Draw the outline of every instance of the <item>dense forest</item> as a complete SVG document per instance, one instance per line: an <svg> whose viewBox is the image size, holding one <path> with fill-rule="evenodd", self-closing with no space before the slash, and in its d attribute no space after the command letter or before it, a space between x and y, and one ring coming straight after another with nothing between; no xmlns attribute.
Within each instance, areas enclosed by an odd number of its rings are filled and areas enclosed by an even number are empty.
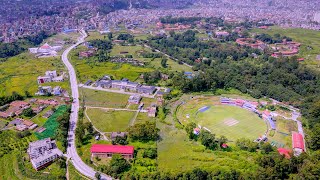
<svg viewBox="0 0 320 180"><path fill-rule="evenodd" d="M6 58L14 56L19 54L27 49L27 48L32 47L38 45L42 43L44 39L48 38L49 36L46 32L42 31L36 35L29 36L12 43L1 43L0 46L0 58Z"/></svg>
<svg viewBox="0 0 320 180"><path fill-rule="evenodd" d="M181 34L170 32L170 37L162 36L153 37L149 39L148 44L152 47L168 54L175 58L192 65L195 64L194 61L199 58L204 58L204 57L210 60L206 62L209 66L211 62L217 61L221 61L229 57L236 61L247 58L253 53L257 54L261 54L260 50L241 47L232 42L224 43L220 43L213 41L206 42L200 41L195 35L197 34L193 31L189 30Z"/></svg>

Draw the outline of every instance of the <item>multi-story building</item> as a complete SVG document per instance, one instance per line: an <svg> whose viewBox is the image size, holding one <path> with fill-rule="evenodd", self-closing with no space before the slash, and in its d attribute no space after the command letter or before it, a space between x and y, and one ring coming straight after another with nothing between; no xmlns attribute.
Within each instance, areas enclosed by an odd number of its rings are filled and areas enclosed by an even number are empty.
<svg viewBox="0 0 320 180"><path fill-rule="evenodd" d="M33 142L30 143L27 151L29 155L32 165L37 171L46 167L56 160L57 159L62 156L63 153L57 148L55 141L50 139L51 138L47 138L45 139Z"/></svg>

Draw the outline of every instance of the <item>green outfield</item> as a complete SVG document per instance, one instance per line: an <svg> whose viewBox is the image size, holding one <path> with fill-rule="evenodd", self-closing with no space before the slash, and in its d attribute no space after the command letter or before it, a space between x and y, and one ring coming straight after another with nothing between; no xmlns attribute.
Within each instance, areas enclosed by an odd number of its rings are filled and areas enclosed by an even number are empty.
<svg viewBox="0 0 320 180"><path fill-rule="evenodd" d="M177 112L177 117L181 123L185 124L192 121L204 128L205 127L218 136L226 136L229 140L234 141L240 138L245 138L254 139L264 134L267 130L267 126L265 122L254 113L250 111L236 106L220 105L218 102L218 97L206 97L204 98L195 98L181 105ZM198 112L198 110L205 106L210 106L209 109L203 112Z"/></svg>

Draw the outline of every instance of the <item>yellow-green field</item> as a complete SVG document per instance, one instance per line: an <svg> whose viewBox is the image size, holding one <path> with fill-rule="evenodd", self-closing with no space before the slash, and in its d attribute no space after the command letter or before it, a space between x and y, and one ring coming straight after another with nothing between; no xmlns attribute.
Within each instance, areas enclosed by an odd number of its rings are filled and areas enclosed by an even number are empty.
<svg viewBox="0 0 320 180"><path fill-rule="evenodd" d="M102 107L115 108L125 108L127 104L129 96L130 95L121 94L117 93L113 93L102 91L95 90L83 88L79 88L80 96L80 102L84 102L85 105L88 106Z"/></svg>
<svg viewBox="0 0 320 180"><path fill-rule="evenodd" d="M158 151L158 170L165 172L180 172L182 169L187 171L193 169L197 167L203 169L208 169L213 170L219 168L231 169L236 168L243 172L256 171L259 166L255 163L255 159L259 157L259 153L252 153L238 150L236 147L232 147L233 150L231 152L221 151L214 151L206 150L205 147L198 142L189 140L187 135L184 129L176 129L174 126L160 123L157 123L158 128L160 129L161 141L159 141L157 145ZM168 117L166 121L172 124L175 124Z"/></svg>
<svg viewBox="0 0 320 180"><path fill-rule="evenodd" d="M22 54L9 58L6 62L0 63L0 96L9 95L14 91L15 91L23 95L25 91L29 91L32 94L36 93L38 88L37 79L38 76L44 75L45 72L49 70L57 70L57 72L63 71L67 72L60 58L61 57L49 58L40 58L38 59L27 53L22 53ZM41 84L44 86L48 85L53 86L60 86L65 89L69 90L69 85L68 81L64 82L50 83Z"/></svg>
<svg viewBox="0 0 320 180"><path fill-rule="evenodd" d="M122 132L126 130L128 128L130 120L134 117L135 112L129 111L119 111L100 109L87 109L86 114L87 112L87 114L91 120L93 125L94 126L98 129L103 132L116 132L120 131Z"/></svg>

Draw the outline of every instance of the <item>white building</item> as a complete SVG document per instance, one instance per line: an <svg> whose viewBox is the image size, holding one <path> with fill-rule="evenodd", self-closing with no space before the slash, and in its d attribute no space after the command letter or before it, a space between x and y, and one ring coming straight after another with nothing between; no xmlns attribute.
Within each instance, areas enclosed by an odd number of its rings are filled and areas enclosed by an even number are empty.
<svg viewBox="0 0 320 180"><path fill-rule="evenodd" d="M45 74L45 76L39 76L37 79L38 84L40 84L50 82L60 82L64 81L64 79L65 73L64 73L60 76L59 77L56 71L46 71Z"/></svg>
<svg viewBox="0 0 320 180"><path fill-rule="evenodd" d="M38 170L42 169L46 167L57 159L62 156L63 153L57 148L55 141L50 139L51 138L47 138L45 139L33 142L30 143L27 151L29 155L31 163L34 168L34 169Z"/></svg>
<svg viewBox="0 0 320 180"><path fill-rule="evenodd" d="M56 56L58 51L60 51L62 48L62 46L51 46L47 43L45 43L45 44L37 48L38 47L34 48L29 48L29 52L33 54L37 54L39 56L44 56L42 55L49 56Z"/></svg>

